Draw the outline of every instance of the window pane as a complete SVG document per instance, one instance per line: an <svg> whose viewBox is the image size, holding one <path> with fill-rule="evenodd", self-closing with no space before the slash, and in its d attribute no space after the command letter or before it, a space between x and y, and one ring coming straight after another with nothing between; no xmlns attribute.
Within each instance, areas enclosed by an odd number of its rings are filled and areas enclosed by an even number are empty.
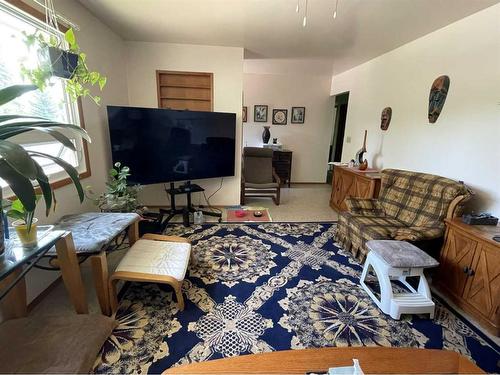
<svg viewBox="0 0 500 375"><path fill-rule="evenodd" d="M23 32L30 34L34 33L38 25L38 30L43 30L46 35L50 35L37 20L15 13L11 14L8 10L3 8L9 5L1 5L0 13L0 89L15 84L27 83L21 75L21 65L31 68L36 67L38 57L36 51L25 46ZM49 86L42 92L38 90L28 93L7 104L0 107L0 114L21 114L29 116L37 116L60 122L67 123L79 124L77 104L70 101L64 89L65 81L59 78L52 78ZM33 131L14 137L13 141L23 145L26 149L45 153L59 157L80 170L84 166L83 147L81 139L72 140L79 152L75 152L63 146L48 135ZM63 169L49 159L35 158L48 176L56 174L58 179ZM5 181L0 181L0 186L6 186Z"/></svg>

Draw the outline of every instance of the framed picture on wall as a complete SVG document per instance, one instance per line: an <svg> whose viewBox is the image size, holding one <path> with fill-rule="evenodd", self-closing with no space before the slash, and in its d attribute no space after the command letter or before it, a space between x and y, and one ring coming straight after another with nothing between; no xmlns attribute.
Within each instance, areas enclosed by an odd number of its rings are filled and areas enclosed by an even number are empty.
<svg viewBox="0 0 500 375"><path fill-rule="evenodd" d="M291 119L291 123L296 124L303 124L305 121L305 107L292 107Z"/></svg>
<svg viewBox="0 0 500 375"><path fill-rule="evenodd" d="M268 120L268 106L266 105L255 105L254 108L254 122L267 122Z"/></svg>
<svg viewBox="0 0 500 375"><path fill-rule="evenodd" d="M247 122L247 106L243 106L242 111L242 122Z"/></svg>
<svg viewBox="0 0 500 375"><path fill-rule="evenodd" d="M272 123L276 125L286 125L287 123L287 109L273 109L273 112Z"/></svg>

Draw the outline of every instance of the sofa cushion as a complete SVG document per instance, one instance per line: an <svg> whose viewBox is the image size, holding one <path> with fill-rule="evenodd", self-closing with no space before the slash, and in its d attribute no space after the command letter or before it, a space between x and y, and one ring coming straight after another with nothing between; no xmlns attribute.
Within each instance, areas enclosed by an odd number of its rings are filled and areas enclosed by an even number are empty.
<svg viewBox="0 0 500 375"><path fill-rule="evenodd" d="M382 170L382 186L379 198L381 204L386 215L395 218L407 226L423 226L433 223L437 223L444 228L444 219L446 216L449 205L457 196L469 194L465 185L450 179L430 174L391 169Z"/></svg>
<svg viewBox="0 0 500 375"><path fill-rule="evenodd" d="M87 373L91 370L101 346L111 334L116 324L114 319L101 315L78 315L73 314L66 316L39 317L15 319L4 322L0 325L0 373Z"/></svg>
<svg viewBox="0 0 500 375"><path fill-rule="evenodd" d="M391 232L400 228L404 228L406 226L396 219L389 217L363 216L359 215L354 215L347 212L342 212L339 216L339 221L336 233L336 240L341 243L342 247L346 250L350 251L357 257L362 260L367 256L367 249L365 243L369 240L374 240L391 238Z"/></svg>

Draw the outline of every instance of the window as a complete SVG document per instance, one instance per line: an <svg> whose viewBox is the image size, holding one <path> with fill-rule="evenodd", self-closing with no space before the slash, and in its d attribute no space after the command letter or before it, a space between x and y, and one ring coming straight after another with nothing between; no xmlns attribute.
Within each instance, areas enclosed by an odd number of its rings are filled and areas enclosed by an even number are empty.
<svg viewBox="0 0 500 375"><path fill-rule="evenodd" d="M37 53L29 48L23 42L23 32L31 34L38 28L48 35L59 32L48 28L45 24L34 17L8 4L0 2L0 55L0 87L3 88L15 84L26 83L20 72L21 63L29 67L37 62ZM26 94L7 104L0 107L0 114L22 114L30 116L37 116L60 122L81 125L83 121L78 103L72 102L64 90L65 80L53 77L50 87L41 92L37 90ZM34 131L23 134L11 139L27 148L60 157L78 169L82 177L88 177L86 148L81 139L72 139L77 149L75 152L63 146L48 135ZM47 175L51 182L66 180L67 176L61 167L47 159L37 159ZM5 187L5 182L0 180L0 186ZM66 134L75 138L72 134Z"/></svg>

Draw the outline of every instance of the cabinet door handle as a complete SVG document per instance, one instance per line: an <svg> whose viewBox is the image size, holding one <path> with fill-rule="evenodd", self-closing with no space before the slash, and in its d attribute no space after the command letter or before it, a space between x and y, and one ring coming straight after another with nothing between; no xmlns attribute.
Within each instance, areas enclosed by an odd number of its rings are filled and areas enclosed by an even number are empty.
<svg viewBox="0 0 500 375"><path fill-rule="evenodd" d="M469 268L470 267L466 266L463 268L463 272L467 274L469 272Z"/></svg>
<svg viewBox="0 0 500 375"><path fill-rule="evenodd" d="M476 273L475 272L471 267L468 271L468 276L472 276Z"/></svg>

